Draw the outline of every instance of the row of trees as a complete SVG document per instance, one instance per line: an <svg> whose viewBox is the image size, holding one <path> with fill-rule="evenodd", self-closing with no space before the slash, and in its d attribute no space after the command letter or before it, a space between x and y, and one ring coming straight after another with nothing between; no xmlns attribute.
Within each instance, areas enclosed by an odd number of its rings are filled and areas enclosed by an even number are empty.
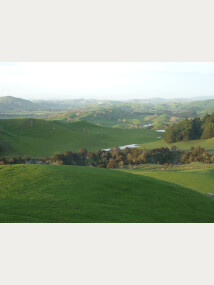
<svg viewBox="0 0 214 285"><path fill-rule="evenodd" d="M186 119L180 122L173 126L167 128L165 134L164 133L164 138L166 142L171 143L181 141L185 141L199 139L206 139L214 137L214 113L210 114L212 115L207 114L201 119L197 117L193 119Z"/></svg>
<svg viewBox="0 0 214 285"><path fill-rule="evenodd" d="M183 164L187 163L191 163L197 161L205 163L210 163L214 162L214 156L210 154L203 148L200 147L200 146L196 148L192 146L189 152L183 152L180 157L180 162Z"/></svg>
<svg viewBox="0 0 214 285"><path fill-rule="evenodd" d="M38 161L36 160L31 160L30 157L26 157L22 158L23 157L14 158L16 157L8 159L4 157L3 157L1 158L0 159L0 165L11 164L20 164L29 163L31 161L36 163Z"/></svg>
<svg viewBox="0 0 214 285"><path fill-rule="evenodd" d="M152 150L146 151L145 149L131 148L126 148L125 150L121 150L118 148L114 148L109 151L104 151L100 149L95 152L88 152L86 149L82 148L76 153L69 151L62 154L57 153L52 157L46 157L41 160L33 160L28 157L24 158L12 158L8 160L5 158L0 158L0 164L11 164L34 163L52 163L64 165L71 165L90 166L104 168L114 168L118 167L122 168L126 165L130 166L149 163L158 164L169 164L190 163L196 161L198 161L206 163L210 163L214 161L214 156L210 155L204 148L199 147L195 148L193 146L189 152L185 152L178 149L174 146L172 146L171 149L167 148L157 148Z"/></svg>
<svg viewBox="0 0 214 285"><path fill-rule="evenodd" d="M91 166L103 168L114 168L118 167L122 168L126 165L130 166L149 163L156 164L169 164L190 163L196 161L205 163L209 163L214 162L214 156L210 155L204 148L198 147L197 148L191 147L190 151L187 152L177 149L176 146L172 146L171 149L162 147L163 148L158 148L147 151L145 149L131 148L126 148L125 150L121 150L118 148L114 148L109 151L103 151L99 149L95 152L89 152L85 149L80 149L78 153L67 152L63 154L56 153L51 159L52 162L59 164L78 165Z"/></svg>
<svg viewBox="0 0 214 285"><path fill-rule="evenodd" d="M121 167L121 168L125 165L137 165L147 163L158 163L162 164L170 162L173 163L177 163L179 160L179 153L178 149L170 150L167 148L160 148L151 150L147 152L145 149L129 148L124 149L126 150L121 150L118 148L113 148L109 151L103 151L99 149L95 152L89 152L85 149L80 149L78 153L66 152L63 154L56 153L52 158L51 161L58 164L79 165L91 166L103 168L110 168Z"/></svg>

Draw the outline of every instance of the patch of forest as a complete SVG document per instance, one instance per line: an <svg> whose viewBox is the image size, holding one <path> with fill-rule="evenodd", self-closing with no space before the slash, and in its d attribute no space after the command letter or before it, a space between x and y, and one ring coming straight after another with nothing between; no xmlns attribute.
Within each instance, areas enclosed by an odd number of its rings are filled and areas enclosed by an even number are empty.
<svg viewBox="0 0 214 285"><path fill-rule="evenodd" d="M208 139L214 137L214 113L210 114L206 114L203 118L198 117L191 119L187 118L180 122L172 126L167 128L165 133L164 136L164 140L169 143L192 140L203 139Z"/></svg>

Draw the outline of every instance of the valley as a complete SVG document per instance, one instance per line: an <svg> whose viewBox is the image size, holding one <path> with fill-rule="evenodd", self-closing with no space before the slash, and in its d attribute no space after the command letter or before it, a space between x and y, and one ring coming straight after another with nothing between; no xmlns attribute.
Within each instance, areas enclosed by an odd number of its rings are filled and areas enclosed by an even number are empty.
<svg viewBox="0 0 214 285"><path fill-rule="evenodd" d="M91 101L49 102L21 102L10 97L0 108L5 109L0 114L0 222L27 222L50 223L54 222L67 223L73 222L134 223L150 222L159 223L189 223L214 222L214 198L208 195L213 194L214 156L214 138L179 141L167 143L164 138L167 129L188 117L202 116L212 110L212 100L193 102L163 102L157 101L151 102L101 102ZM13 108L9 108L11 99Z"/></svg>

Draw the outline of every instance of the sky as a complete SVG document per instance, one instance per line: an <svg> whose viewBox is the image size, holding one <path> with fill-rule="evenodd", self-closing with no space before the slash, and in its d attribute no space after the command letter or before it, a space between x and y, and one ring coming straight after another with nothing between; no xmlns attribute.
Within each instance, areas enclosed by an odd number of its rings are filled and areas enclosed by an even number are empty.
<svg viewBox="0 0 214 285"><path fill-rule="evenodd" d="M0 62L0 96L13 96L31 100L44 99L42 100L57 99L74 99L79 98L104 100L106 99L123 100L153 98L187 98L203 96L214 96L214 62L121 62L14 62Z"/></svg>

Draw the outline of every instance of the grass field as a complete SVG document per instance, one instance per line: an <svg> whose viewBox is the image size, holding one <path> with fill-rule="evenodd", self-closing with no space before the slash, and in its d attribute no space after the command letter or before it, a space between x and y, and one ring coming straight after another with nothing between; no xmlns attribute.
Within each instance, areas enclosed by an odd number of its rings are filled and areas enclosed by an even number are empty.
<svg viewBox="0 0 214 285"><path fill-rule="evenodd" d="M149 177L140 176L113 170L86 167L43 165L9 165L0 167L0 222L214 222L214 200L202 194L183 187L162 181Z"/></svg>
<svg viewBox="0 0 214 285"><path fill-rule="evenodd" d="M1 156L7 156L7 157L28 155L34 158L52 155L56 152L77 151L82 147L86 148L89 151L95 151L100 148L109 148L123 145L144 143L158 140L156 132L148 129L118 129L101 127L84 121L80 121L72 123L67 123L59 121L48 121L37 119L7 119L5 120L0 120L0 136Z"/></svg>
<svg viewBox="0 0 214 285"><path fill-rule="evenodd" d="M204 148L211 153L214 153L214 138L209 138L211 139L199 140L186 141L171 143L173 144L165 143L163 139L159 139L159 141L147 142L140 145L140 147L144 147L147 149L152 149L162 147L166 147L170 148L175 145L176 146L180 149L187 150L188 150L192 147L190 146L196 146L194 147L200 146ZM159 136L159 133L158 134Z"/></svg>
<svg viewBox="0 0 214 285"><path fill-rule="evenodd" d="M214 193L214 168L213 164L208 165L200 163L191 163L191 164L180 166L174 166L171 168L164 166L152 165L148 166L148 165L141 168L122 170L133 174L142 175L147 177L151 177L176 184L195 190L202 193Z"/></svg>

